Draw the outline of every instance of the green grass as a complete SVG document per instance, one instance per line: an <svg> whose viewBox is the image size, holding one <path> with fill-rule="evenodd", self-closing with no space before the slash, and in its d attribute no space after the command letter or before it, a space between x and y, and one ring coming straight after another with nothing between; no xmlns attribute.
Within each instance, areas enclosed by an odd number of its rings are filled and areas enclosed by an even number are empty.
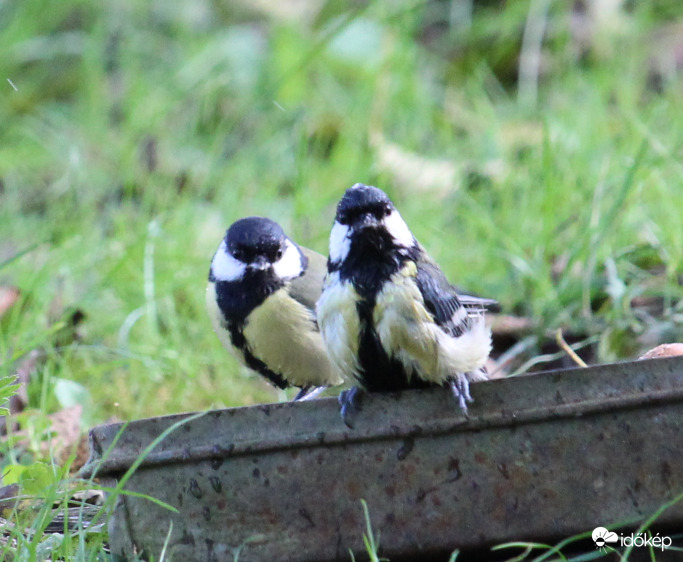
<svg viewBox="0 0 683 562"><path fill-rule="evenodd" d="M86 424L284 399L285 397L239 367L214 337L204 310L204 290L209 261L228 224L250 213L273 217L299 242L324 253L336 203L344 189L360 180L386 189L415 233L455 283L469 291L499 299L504 310L531 317L538 336L561 329L597 337L601 361L631 357L648 344L682 340L681 307L683 176L683 90L677 76L667 76L659 91L649 85L659 30L666 20L683 15L676 2L622 8L590 42L580 45L571 37L569 7L552 2L546 15L529 21L529 2L508 2L505 7L417 1L347 5L331 0L297 20L251 10L247 3L50 0L0 2L0 283L20 286L23 299L0 321L1 376L12 374L16 361L36 347L48 355L29 391L30 406L45 413L57 411L75 391L86 404ZM516 81L519 49L533 55L537 46L524 34L528 21L542 28L541 73ZM662 312L653 318L629 306L634 296L660 297ZM77 309L85 314L77 340L60 335L69 313ZM57 393L60 379L78 383Z"/></svg>

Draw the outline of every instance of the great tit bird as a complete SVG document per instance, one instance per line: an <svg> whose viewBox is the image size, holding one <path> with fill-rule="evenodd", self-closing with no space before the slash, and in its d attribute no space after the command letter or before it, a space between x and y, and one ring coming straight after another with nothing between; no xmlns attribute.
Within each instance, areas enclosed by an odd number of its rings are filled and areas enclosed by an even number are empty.
<svg viewBox="0 0 683 562"><path fill-rule="evenodd" d="M300 387L301 391L295 399L310 397L315 389L339 384L343 381L330 361L319 331L315 315L315 304L321 293L326 270L324 257L293 242L276 222L263 217L249 217L238 220L230 226L211 262L206 299L214 330L225 347L234 354L239 361L262 375L279 388L284 389L290 386Z"/></svg>
<svg viewBox="0 0 683 562"><path fill-rule="evenodd" d="M491 349L491 333L484 320L483 310L496 301L458 295L441 270L415 238L387 195L377 187L356 184L347 190L338 205L329 243L328 271L322 294L317 304L318 323L330 356L347 380L370 392L389 391L437 385L449 385L465 414L470 397L469 382L488 379L485 364ZM348 415L356 409L357 386L339 395L343 420L350 426Z"/></svg>

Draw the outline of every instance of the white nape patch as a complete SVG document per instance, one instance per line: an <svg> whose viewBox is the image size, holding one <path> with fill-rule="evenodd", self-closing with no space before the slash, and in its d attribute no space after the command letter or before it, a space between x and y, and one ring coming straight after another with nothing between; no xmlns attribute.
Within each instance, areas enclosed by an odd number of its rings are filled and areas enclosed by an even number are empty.
<svg viewBox="0 0 683 562"><path fill-rule="evenodd" d="M387 230L391 235L397 245L405 248L409 248L413 246L416 240L398 211L395 210L383 219L383 222Z"/></svg>
<svg viewBox="0 0 683 562"><path fill-rule="evenodd" d="M211 270L216 280L227 282L240 280L243 277L246 270L246 265L232 256L228 251L225 240L223 240L212 260Z"/></svg>
<svg viewBox="0 0 683 562"><path fill-rule="evenodd" d="M281 258L273 264L273 269L277 277L283 280L293 279L299 277L302 273L303 269L302 258L300 251L288 238L285 242L285 249Z"/></svg>
<svg viewBox="0 0 683 562"><path fill-rule="evenodd" d="M350 228L336 221L335 222L330 233L329 248L329 256L332 263L341 263L347 256L350 250L351 243L349 238Z"/></svg>

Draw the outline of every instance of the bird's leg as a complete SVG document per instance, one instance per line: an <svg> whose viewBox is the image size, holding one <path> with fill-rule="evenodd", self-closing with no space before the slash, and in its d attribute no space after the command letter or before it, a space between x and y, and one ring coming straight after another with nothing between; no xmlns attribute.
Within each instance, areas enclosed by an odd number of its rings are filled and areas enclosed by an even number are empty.
<svg viewBox="0 0 683 562"><path fill-rule="evenodd" d="M305 386L307 387L302 387L295 397L294 397L293 401L303 401L312 399L317 397L328 387L324 386L313 387L311 386Z"/></svg>
<svg viewBox="0 0 683 562"><path fill-rule="evenodd" d="M360 400L363 392L359 387L353 387L341 392L338 399L340 406L340 411L341 417L347 427L353 429L353 419L357 413L361 410Z"/></svg>
<svg viewBox="0 0 683 562"><path fill-rule="evenodd" d="M472 400L469 389L469 382L465 373L459 373L454 377L450 378L449 385L454 396L458 399L459 405L466 417L468 413L467 402L472 402Z"/></svg>

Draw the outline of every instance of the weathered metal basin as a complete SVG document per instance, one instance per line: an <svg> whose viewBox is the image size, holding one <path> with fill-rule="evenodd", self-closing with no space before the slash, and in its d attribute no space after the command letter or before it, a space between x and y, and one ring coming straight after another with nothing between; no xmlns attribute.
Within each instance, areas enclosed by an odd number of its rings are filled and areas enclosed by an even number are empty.
<svg viewBox="0 0 683 562"><path fill-rule="evenodd" d="M479 548L512 540L557 539L619 523L641 521L683 491L683 357L552 372L473 385L469 420L463 416L449 392L440 388L366 397L353 431L342 423L335 398L213 411L176 429L146 457L124 488L152 496L178 508L178 514L138 497L120 495L109 527L113 554L124 558L140 551L158 559L172 523L168 544L177 560L232 560L238 554L240 562L275 560L324 562L349 559L349 549L362 555L365 524L360 499L367 500L373 528L381 533L382 554L390 558L422 560L457 549ZM91 429L91 460L84 473L115 481L131 466L140 452L166 429L190 414L141 420L129 423L108 455L104 455L122 429L121 423ZM658 524L683 528L683 501L662 512Z"/></svg>

